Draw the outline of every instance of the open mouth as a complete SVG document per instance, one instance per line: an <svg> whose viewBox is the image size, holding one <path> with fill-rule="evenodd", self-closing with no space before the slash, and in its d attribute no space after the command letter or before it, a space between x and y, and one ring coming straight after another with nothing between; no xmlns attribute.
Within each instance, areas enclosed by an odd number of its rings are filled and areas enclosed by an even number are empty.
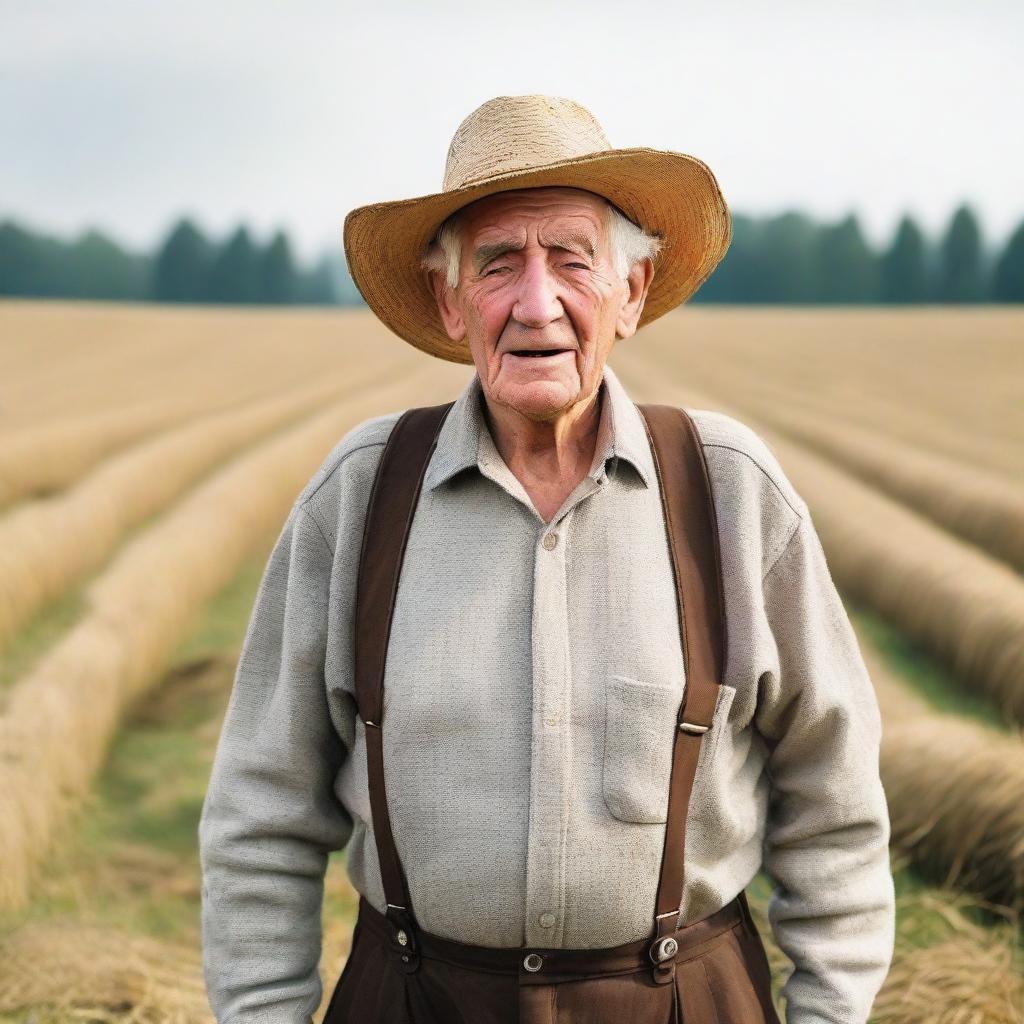
<svg viewBox="0 0 1024 1024"><path fill-rule="evenodd" d="M573 350L569 349L553 349L551 350L513 350L508 353L518 357L537 358L542 358L556 356Z"/></svg>

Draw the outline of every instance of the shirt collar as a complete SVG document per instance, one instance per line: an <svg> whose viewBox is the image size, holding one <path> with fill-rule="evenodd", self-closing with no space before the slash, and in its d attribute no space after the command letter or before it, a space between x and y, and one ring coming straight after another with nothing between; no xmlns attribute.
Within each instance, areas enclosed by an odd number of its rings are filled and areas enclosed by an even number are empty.
<svg viewBox="0 0 1024 1024"><path fill-rule="evenodd" d="M430 491L466 469L477 468L483 472L488 462L499 456L483 414L481 382L475 373L466 385L447 417L439 434L436 449L424 477L423 489ZM642 415L611 368L605 365L602 379L604 394L594 458L589 475L597 479L602 475L609 459L625 462L633 467L645 486L650 487L656 473Z"/></svg>

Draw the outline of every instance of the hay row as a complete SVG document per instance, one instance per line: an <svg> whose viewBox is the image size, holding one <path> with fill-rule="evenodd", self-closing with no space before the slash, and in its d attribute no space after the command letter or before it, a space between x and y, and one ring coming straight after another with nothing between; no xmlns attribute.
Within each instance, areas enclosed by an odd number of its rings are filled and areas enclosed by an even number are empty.
<svg viewBox="0 0 1024 1024"><path fill-rule="evenodd" d="M786 440L741 416L770 445L794 486L809 506L835 582L844 593L874 609L947 664L966 687L987 697L1011 723L1024 723L1024 582L1016 573L794 442ZM666 382L665 372L637 359L618 364L624 381L635 385L635 397L669 396L689 406L729 411L723 405Z"/></svg>
<svg viewBox="0 0 1024 1024"><path fill-rule="evenodd" d="M68 921L28 923L0 940L0 1016L30 1012L32 1021L51 1022L78 1020L107 1024L208 1024L214 1020L207 998L199 950L187 944L131 934L119 929Z"/></svg>
<svg viewBox="0 0 1024 1024"><path fill-rule="evenodd" d="M33 613L103 563L127 530L165 507L224 458L258 438L366 384L365 371L340 384L334 380L189 422L178 429L166 431L104 462L73 489L51 498L19 505L7 516L0 519L0 651L6 641Z"/></svg>
<svg viewBox="0 0 1024 1024"><path fill-rule="evenodd" d="M201 950L194 944L139 935L117 928L61 919L29 922L0 938L0 1016L29 1013L41 1024L61 1024L72 1019L109 1024L214 1024L202 971ZM321 1004L314 1019L322 1020L350 947L352 923L346 919L325 919L320 972L323 983Z"/></svg>
<svg viewBox="0 0 1024 1024"><path fill-rule="evenodd" d="M966 933L931 946L903 951L894 958L889 974L874 1004L871 1024L1022 1024L1024 1020L1024 975L1017 960L1013 935L1003 929L996 935Z"/></svg>
<svg viewBox="0 0 1024 1024"><path fill-rule="evenodd" d="M108 455L143 438L186 421L198 412L191 401L140 403L82 417L62 419L0 435L0 508L24 498L49 494L70 485Z"/></svg>
<svg viewBox="0 0 1024 1024"><path fill-rule="evenodd" d="M965 915L973 902L948 892L933 891L897 897L896 947L890 971L874 1003L870 1024L1024 1024L1024 974L1016 922L1009 921L983 928ZM944 935L922 947L913 933L913 918L923 910L934 920L944 919Z"/></svg>
<svg viewBox="0 0 1024 1024"><path fill-rule="evenodd" d="M909 396L892 398L882 390L834 393L832 387L810 382L805 386L776 370L758 375L756 364L739 367L735 373L722 374L719 367L699 384L703 391L729 398L735 405L742 405L744 395L755 393L780 407L799 409L846 425L865 428L914 446L945 455L953 460L983 467L993 473L1014 478L1019 474L1020 440L979 432L972 421L965 430L966 414L932 413L918 407ZM836 371L828 365L818 365L819 374L831 374Z"/></svg>
<svg viewBox="0 0 1024 1024"><path fill-rule="evenodd" d="M1024 975L1021 971L1020 952L1013 925L1001 923L988 929L971 922L964 912L976 903L960 895L942 889L897 896L896 916L897 920L896 942L890 970L876 998L869 1020L872 1024L1024 1024ZM773 988L778 989L792 968L791 960L775 945L768 920L766 901L752 895L749 908L764 941L774 981ZM922 947L913 933L914 919L926 914L934 926L941 918L944 930L942 937ZM775 1003L780 1019L786 1019L784 1000L777 996Z"/></svg>
<svg viewBox="0 0 1024 1024"><path fill-rule="evenodd" d="M980 432L961 410L946 410L944 414L926 412L912 405L909 399L895 400L881 393L833 396L828 387L800 386L790 379L777 379L771 375L757 376L749 366L734 375L720 375L715 383L702 384L702 390L728 398L735 407L749 409L756 414L755 407L797 412L823 421L828 420L837 427L868 431L883 438L946 458L957 465L975 466L999 478L1019 480L1020 451L1024 435L1024 424L1018 429L1019 437L997 437ZM820 366L819 373L831 372Z"/></svg>
<svg viewBox="0 0 1024 1024"><path fill-rule="evenodd" d="M251 400L344 373L348 367L375 360L397 358L404 347L381 327L355 330L345 311L327 308L262 308L0 300L0 431L17 431L66 419L80 420L131 404L144 406L191 402L195 414L222 408L228 403Z"/></svg>
<svg viewBox="0 0 1024 1024"><path fill-rule="evenodd" d="M702 309L690 307L677 316L660 320L645 331L638 343L648 350L657 349L662 366L684 358L695 385L705 389L703 374L747 370L754 376L791 384L794 392L811 392L852 405L877 398L894 412L901 410L941 422L955 417L969 424L972 438L1009 439L1018 444L1024 420L1017 383L1024 372L1024 351L1018 343L1024 329L1023 311L996 308L900 310L884 309Z"/></svg>
<svg viewBox="0 0 1024 1024"><path fill-rule="evenodd" d="M837 425L833 418L820 413L810 414L785 403L767 400L761 391L735 394L737 405L796 441L838 463L868 483L902 501L936 523L1018 569L1024 569L1024 486L1013 479L882 435L876 431L849 424Z"/></svg>
<svg viewBox="0 0 1024 1024"><path fill-rule="evenodd" d="M343 312L321 310L257 311L231 308L120 306L113 304L0 302L0 335L5 339L0 358L0 507L27 496L41 496L63 488L109 454L148 435L201 416L333 378L341 385L352 367L387 369L409 356L382 328L353 331Z"/></svg>
<svg viewBox="0 0 1024 1024"><path fill-rule="evenodd" d="M441 363L361 400L346 402L323 412L241 456L203 483L159 522L133 538L89 589L89 612L40 661L30 673L1 695L6 704L0 710L0 847L0 907L18 908L27 900L33 868L44 855L59 822L88 789L127 704L154 682L159 668L192 621L195 611L230 579L248 552L279 524L296 494L340 435L364 417L438 398L450 390L451 374Z"/></svg>
<svg viewBox="0 0 1024 1024"><path fill-rule="evenodd" d="M926 317L912 317L898 330L886 319L828 315L812 311L755 311L759 314L693 310L650 326L629 348L656 361L664 372L735 405L742 405L744 395L755 393L781 407L799 408L871 430L1018 479L1024 412L1013 382L1020 377L1021 348L993 327L993 335L974 336L968 349L960 332L972 329L954 318L944 327L947 337ZM1024 327L1024 316L1005 320L1019 333ZM928 385L943 389L929 399Z"/></svg>
<svg viewBox="0 0 1024 1024"><path fill-rule="evenodd" d="M224 376L216 380L217 389L207 396L201 388L187 387L170 399L165 398L121 404L104 411L63 418L0 434L0 508L24 498L47 495L71 485L106 457L141 440L187 423L197 416L229 414L254 401L268 401L293 388L310 387L311 382L333 381L339 392L351 375L337 371L317 377L307 372L293 385L288 374L276 381L268 377L259 381L261 386L243 385L238 376L226 371ZM378 358L369 362L383 372L389 368L389 362ZM366 362L353 364L366 368Z"/></svg>
<svg viewBox="0 0 1024 1024"><path fill-rule="evenodd" d="M923 876L945 887L971 892L986 901L1024 913L1024 739L1019 735L1005 734L958 716L935 712L895 677L865 639L860 637L860 647L876 690L884 724L879 764L890 812L892 846L915 864Z"/></svg>
<svg viewBox="0 0 1024 1024"><path fill-rule="evenodd" d="M798 388L789 380L782 381L766 376L759 379L752 374L732 380L724 379L704 389L710 393L728 396L734 406L743 407L748 396L754 395L778 408L799 410L809 415L831 420L844 427L865 429L916 448L943 456L959 465L977 466L996 476L1013 480L1019 480L1021 438L996 437L976 432L974 423L965 429L965 417L950 412L930 414L917 408L906 399L901 402L876 394L832 396L826 388L809 386L805 389Z"/></svg>
<svg viewBox="0 0 1024 1024"><path fill-rule="evenodd" d="M987 697L1010 723L1024 724L1024 583L1018 574L909 510L795 445L776 443L776 449L793 482L811 508L836 583L844 593L867 604L948 665L964 686Z"/></svg>
<svg viewBox="0 0 1024 1024"><path fill-rule="evenodd" d="M1014 738L1000 736L976 724L946 716L942 720L927 715L920 721L887 720L881 754L882 775L890 809L893 847L906 852L926 878L979 895L993 903L1024 910L1024 744Z"/></svg>

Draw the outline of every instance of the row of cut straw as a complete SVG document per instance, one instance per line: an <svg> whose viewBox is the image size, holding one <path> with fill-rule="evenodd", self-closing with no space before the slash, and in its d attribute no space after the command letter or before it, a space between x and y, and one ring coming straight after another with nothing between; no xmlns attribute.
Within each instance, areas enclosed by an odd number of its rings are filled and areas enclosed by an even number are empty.
<svg viewBox="0 0 1024 1024"><path fill-rule="evenodd" d="M8 689L0 716L0 838L0 907L18 907L27 900L33 867L42 859L60 821L88 790L127 705L156 680L160 667L206 601L229 581L247 554L282 522L289 505L340 436L359 421L391 409L396 410L447 393L442 368L429 368L355 401L344 401L296 425L233 460L123 547L90 587L87 613L27 674Z"/></svg>

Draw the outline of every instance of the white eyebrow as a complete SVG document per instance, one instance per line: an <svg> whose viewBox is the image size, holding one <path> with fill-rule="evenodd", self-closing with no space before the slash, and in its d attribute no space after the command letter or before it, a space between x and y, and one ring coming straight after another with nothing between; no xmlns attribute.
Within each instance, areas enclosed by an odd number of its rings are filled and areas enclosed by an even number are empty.
<svg viewBox="0 0 1024 1024"><path fill-rule="evenodd" d="M492 260L511 251L518 251L524 248L525 240L518 241L506 240L492 243L486 243L480 246L474 251L472 259L475 270L478 271Z"/></svg>
<svg viewBox="0 0 1024 1024"><path fill-rule="evenodd" d="M592 260L595 258L595 249L592 239L583 232L556 233L550 237L548 245L574 252L582 252Z"/></svg>

